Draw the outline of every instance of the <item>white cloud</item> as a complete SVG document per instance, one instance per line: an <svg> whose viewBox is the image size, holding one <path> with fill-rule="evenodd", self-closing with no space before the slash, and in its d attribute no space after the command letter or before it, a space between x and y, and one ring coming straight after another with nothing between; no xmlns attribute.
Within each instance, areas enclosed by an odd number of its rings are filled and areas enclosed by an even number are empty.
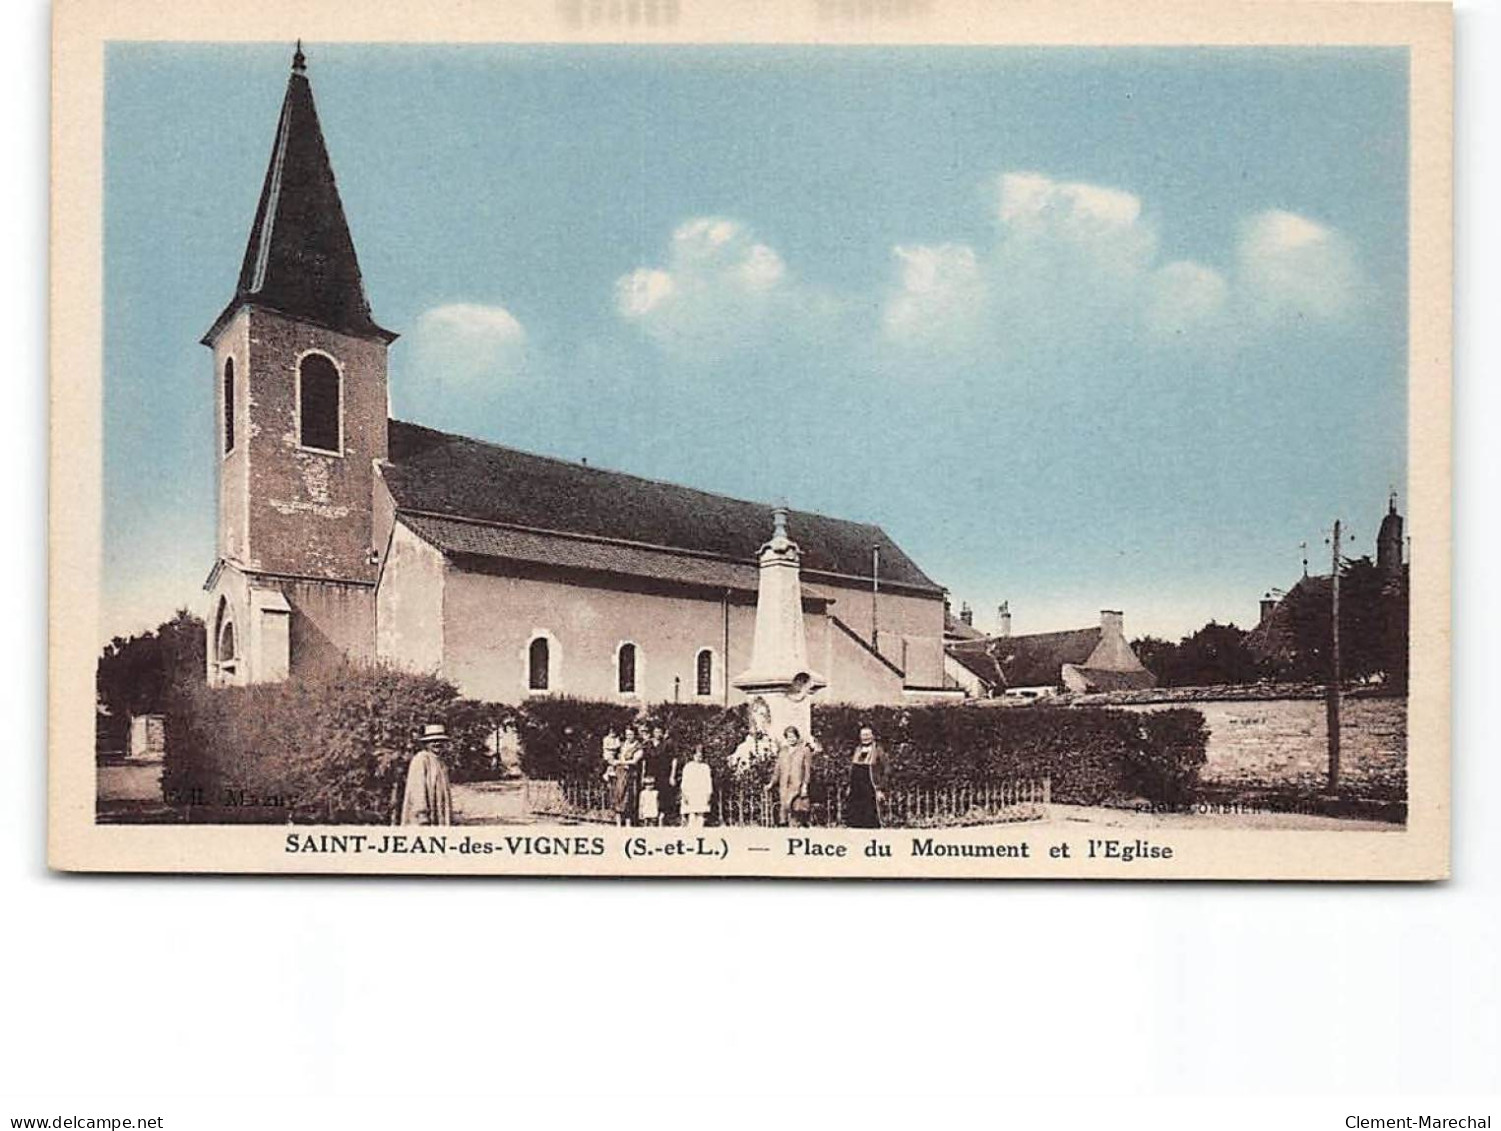
<svg viewBox="0 0 1501 1131"><path fill-rule="evenodd" d="M528 336L522 324L505 307L470 303L452 303L430 309L417 318L412 355L419 378L452 392L468 386L484 386L516 375L525 365Z"/></svg>
<svg viewBox="0 0 1501 1131"><path fill-rule="evenodd" d="M1150 292L1147 297L1146 320L1148 328L1159 337L1182 336L1219 325L1224 315L1230 287L1223 275L1209 267L1189 261L1175 261L1155 270L1150 281Z"/></svg>
<svg viewBox="0 0 1501 1131"><path fill-rule="evenodd" d="M1348 313L1356 303L1361 278L1352 246L1342 235L1302 216L1283 211L1264 211L1243 223L1237 253L1237 276L1253 313L1262 319L1287 317L1329 319Z"/></svg>
<svg viewBox="0 0 1501 1131"><path fill-rule="evenodd" d="M951 244L894 247L899 274L882 299L882 331L892 344L971 352L975 358L1073 353L1096 343L1121 348L1142 338L1162 344L1190 340L1230 345L1291 317L1330 321L1350 312L1360 277L1348 240L1311 220L1288 212L1264 212L1243 224L1227 270L1188 260L1162 261L1157 228L1139 196L1114 187L1056 180L1038 172L1007 172L994 181L995 240L988 248Z"/></svg>
<svg viewBox="0 0 1501 1131"><path fill-rule="evenodd" d="M692 217L674 230L661 263L638 266L615 283L615 307L620 317L668 352L696 357L811 334L829 352L836 324L845 341L895 347L896 365L909 368L926 354L983 366L1078 356L1095 349L1177 348L1177 342L1229 349L1294 320L1330 322L1345 318L1356 306L1362 279L1350 242L1334 230L1289 211L1264 211L1225 233L1223 245L1203 248L1204 260L1168 259L1160 253L1159 220L1138 195L1119 187L1058 179L1032 170L999 174L990 184L993 239L976 242L896 243L891 249L893 270L884 285L837 295L814 289L793 276L781 254L737 220L719 216Z"/></svg>
<svg viewBox="0 0 1501 1131"><path fill-rule="evenodd" d="M1156 234L1142 218L1142 203L1136 195L1112 188L1082 183L1057 182L1039 173L1007 173L997 178L997 218L1001 246L1023 250L1030 256L1048 256L1055 260L1077 259L1090 269L1129 274L1144 265L1156 253Z"/></svg>
<svg viewBox="0 0 1501 1131"><path fill-rule="evenodd" d="M712 216L689 219L673 232L662 267L641 266L616 281L615 304L618 314L668 350L688 352L712 350L749 339L768 327L794 317L797 288L779 252L755 238L748 228L735 220Z"/></svg>
<svg viewBox="0 0 1501 1131"><path fill-rule="evenodd" d="M899 276L896 286L887 301L882 315L884 329L891 338L904 342L950 342L968 338L975 330L974 322L984 310L986 285L975 249L963 244L934 245L897 246L894 250Z"/></svg>
<svg viewBox="0 0 1501 1131"><path fill-rule="evenodd" d="M639 318L648 314L671 296L676 287L671 276L661 269L639 268L617 282L617 306L621 314L628 318Z"/></svg>

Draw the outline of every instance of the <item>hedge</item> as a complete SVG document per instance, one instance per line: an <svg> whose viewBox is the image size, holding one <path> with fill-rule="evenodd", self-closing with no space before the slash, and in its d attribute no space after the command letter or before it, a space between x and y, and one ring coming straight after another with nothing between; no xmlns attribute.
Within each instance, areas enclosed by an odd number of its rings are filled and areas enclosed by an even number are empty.
<svg viewBox="0 0 1501 1131"><path fill-rule="evenodd" d="M373 665L346 663L324 674L245 688L177 688L169 699L163 784L168 796L198 821L313 821L333 823L385 823L423 723L444 721L454 739L450 768L455 781L487 775L491 764L487 741L502 718L515 718L522 742L522 770L533 779L598 780L604 771L600 747L605 732L633 723L663 726L669 748L685 760L700 743L720 789L760 788L772 770L765 760L738 768L728 761L747 731L746 709L687 704L654 704L645 715L632 705L547 697L508 707L462 699L452 683ZM861 726L871 726L889 753L889 786L930 790L1050 778L1055 802L1097 804L1138 799L1177 804L1191 797L1204 759L1208 734L1198 711L1181 709L1142 713L1103 708L983 708L948 705L860 708L830 704L813 710L813 732L824 748L814 765L815 801L831 796L842 785Z"/></svg>
<svg viewBox="0 0 1501 1131"><path fill-rule="evenodd" d="M328 823L385 823L390 819L395 793L424 724L443 720L454 737L453 776L461 781L489 762L486 742L495 708L459 698L455 686L438 678L349 662L322 673L278 683L229 688L175 687L168 700L163 785L166 800L184 807L190 820L214 822L318 821Z"/></svg>

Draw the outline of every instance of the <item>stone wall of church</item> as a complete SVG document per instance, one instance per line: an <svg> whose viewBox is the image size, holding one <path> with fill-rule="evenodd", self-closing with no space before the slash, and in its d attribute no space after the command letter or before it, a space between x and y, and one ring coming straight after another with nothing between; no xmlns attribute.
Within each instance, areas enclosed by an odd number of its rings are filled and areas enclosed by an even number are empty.
<svg viewBox="0 0 1501 1131"><path fill-rule="evenodd" d="M246 560L248 449L249 430L246 407L249 402L247 387L248 361L248 317L243 310L226 327L215 344L214 356L215 420L215 451L220 464L217 482L217 557L242 562ZM224 372L229 361L234 366L234 423L235 443L232 450L225 452L225 393Z"/></svg>
<svg viewBox="0 0 1501 1131"><path fill-rule="evenodd" d="M449 569L443 580L442 674L456 683L464 694L489 701L517 702L529 695L527 653L534 637L547 637L551 660L548 694L631 702L691 701L735 704L745 697L726 682L750 667L755 610L748 594L726 606L721 600L579 585L531 577L496 576ZM809 663L831 680L820 701L867 704L903 702L903 680L818 613L806 616ZM619 647L628 641L637 647L636 694L622 696L617 685ZM883 594L882 617L890 601L893 637L900 626L927 627L926 608L901 608L896 597ZM696 659L705 647L713 652L713 694L697 696ZM915 686L939 686L943 682L941 637L932 656L937 672L928 683L908 677ZM909 645L908 657L924 663L926 656ZM938 621L941 626L942 601L933 599ZM725 645L726 610L729 628L728 650Z"/></svg>
<svg viewBox="0 0 1501 1131"><path fill-rule="evenodd" d="M748 667L754 620L753 604L729 604L730 650L726 661L724 644L725 604L719 600L577 585L537 578L488 575L450 570L443 588L443 675L456 683L464 694L489 701L516 703L529 695L527 655L532 640L540 634L549 640L550 665L548 694L630 702L692 701L723 703L726 671L732 677ZM617 657L623 642L637 646L636 694L621 695L617 685ZM705 697L696 695L696 657L706 647L714 656L713 693ZM737 693L730 689L730 702L737 702Z"/></svg>
<svg viewBox="0 0 1501 1131"><path fill-rule="evenodd" d="M238 317L247 321L247 348L246 383L245 447L248 460L248 536L244 559L249 567L283 574L374 582L375 568L370 560L373 460L385 457L387 439L386 348L383 342L360 339L264 311L253 310ZM310 351L325 352L342 372L342 451L334 455L301 447L298 429L297 376L300 359Z"/></svg>
<svg viewBox="0 0 1501 1131"><path fill-rule="evenodd" d="M405 670L427 674L441 672L443 664L444 618L443 611L444 589L448 568L442 554L399 522L392 527L376 598L376 651L379 659ZM380 498L384 491L377 493L377 522L383 510Z"/></svg>
<svg viewBox="0 0 1501 1131"><path fill-rule="evenodd" d="M375 654L374 590L370 586L299 580L282 580L279 585L291 608L290 633L291 670L293 674L323 669L338 663L344 657L354 660L371 660Z"/></svg>
<svg viewBox="0 0 1501 1131"><path fill-rule="evenodd" d="M853 584L833 584L819 579L804 586L811 592L834 598L828 610L863 641L870 641L873 618L878 628L877 641L879 650L886 659L905 672L905 684L910 687L937 688L944 683L943 606L940 596L925 597L894 590L883 591L879 597L879 609L874 618L870 587Z"/></svg>

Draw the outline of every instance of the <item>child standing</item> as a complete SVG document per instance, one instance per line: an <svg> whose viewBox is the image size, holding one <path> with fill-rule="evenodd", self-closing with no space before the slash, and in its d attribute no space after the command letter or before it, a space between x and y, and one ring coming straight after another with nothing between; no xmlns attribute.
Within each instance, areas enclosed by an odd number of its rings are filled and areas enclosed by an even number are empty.
<svg viewBox="0 0 1501 1131"><path fill-rule="evenodd" d="M685 826L691 828L702 828L713 795L713 778L711 769L704 759L702 743L695 746L691 760L682 768L680 790L680 807Z"/></svg>

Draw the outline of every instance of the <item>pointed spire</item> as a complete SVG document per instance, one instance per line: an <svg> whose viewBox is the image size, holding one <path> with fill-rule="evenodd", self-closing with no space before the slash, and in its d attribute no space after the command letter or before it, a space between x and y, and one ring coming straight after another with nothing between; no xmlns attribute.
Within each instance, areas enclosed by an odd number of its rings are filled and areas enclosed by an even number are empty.
<svg viewBox="0 0 1501 1131"><path fill-rule="evenodd" d="M234 297L204 339L207 345L241 305L248 303L354 335L392 340L396 336L373 322L353 243L320 126L299 39L271 153Z"/></svg>

